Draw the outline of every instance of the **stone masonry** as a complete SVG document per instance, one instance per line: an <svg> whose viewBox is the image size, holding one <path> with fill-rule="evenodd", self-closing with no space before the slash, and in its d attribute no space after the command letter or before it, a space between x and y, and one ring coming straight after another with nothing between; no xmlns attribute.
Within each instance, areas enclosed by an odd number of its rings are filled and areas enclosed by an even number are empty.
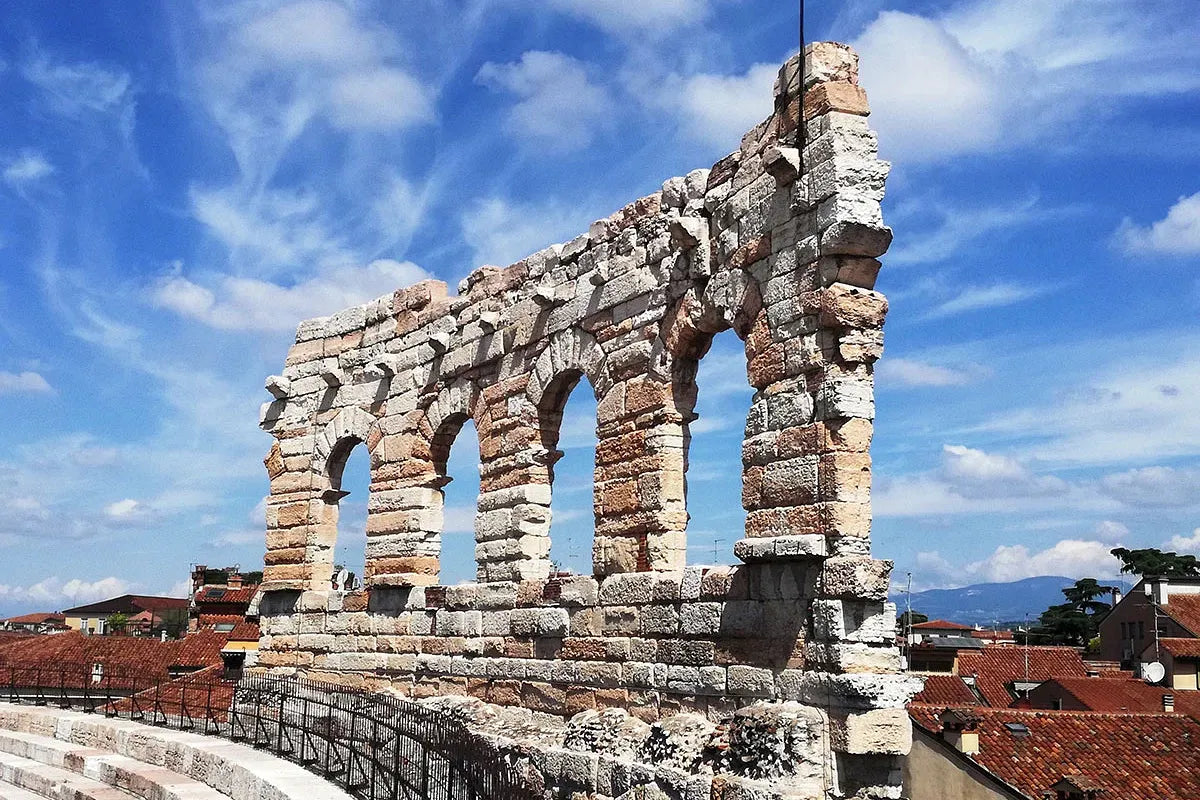
<svg viewBox="0 0 1200 800"><path fill-rule="evenodd" d="M885 602L891 563L871 558L869 535L874 363L881 353L886 300L872 288L891 234L879 214L888 164L879 160L853 52L843 45L819 42L783 66L776 84L774 114L744 136L740 149L712 166L665 182L661 191L633 202L566 244L554 245L505 268L484 266L469 274L452 297L443 282L427 281L331 316L302 322L281 375L269 377L261 425L277 439L265 461L270 478L260 668L397 691L419 698L453 694L560 717L615 707L651 723L685 712L725 724L745 707L789 709L817 750L816 780L785 790L795 797L899 797L898 760L911 740L904 704L918 687L899 673L892 606ZM734 568L687 565L687 458L699 363L715 335L729 328L745 342L748 381L755 391L745 428L741 473L747 529L734 547ZM584 377L598 399L593 575L551 574L550 505L561 417L566 398ZM476 523L477 584L438 585L443 496L449 447L468 418L480 436L481 484ZM371 452L365 591L345 593L330 589L342 468L358 444Z"/></svg>

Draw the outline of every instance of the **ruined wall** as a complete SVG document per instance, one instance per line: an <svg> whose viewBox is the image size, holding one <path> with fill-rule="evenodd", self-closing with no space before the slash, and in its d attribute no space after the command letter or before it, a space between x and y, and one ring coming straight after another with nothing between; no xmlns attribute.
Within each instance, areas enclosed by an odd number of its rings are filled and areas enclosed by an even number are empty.
<svg viewBox="0 0 1200 800"><path fill-rule="evenodd" d="M872 363L880 356L886 300L871 289L891 235L878 210L888 166L877 159L854 54L839 44L810 47L802 81L799 57L780 71L773 115L746 135L738 151L593 224L587 233L509 266L477 268L452 296L434 280L301 325L282 374L266 382L276 401L264 406L262 426L278 439L266 461L270 479L260 668L301 671L345 682L384 684L415 695L462 694L564 716L595 707L621 707L648 721L690 710L719 720L751 702L794 701L820 708L836 792L898 792L898 761L910 741L903 704L914 689L898 672L893 608L885 602L891 564L870 558L870 446L873 412ZM696 370L714 335L731 328L744 340L752 400L742 452L746 535L733 546L738 567L686 566L688 425L695 418ZM593 576L550 575L550 504L559 425L567 394L585 377L598 401ZM469 417L480 433L481 485L475 529L478 584L437 586L446 460L455 435ZM364 592L345 594L329 590L342 470L349 452L362 443L372 454ZM800 124L808 126L803 158L796 147Z"/></svg>

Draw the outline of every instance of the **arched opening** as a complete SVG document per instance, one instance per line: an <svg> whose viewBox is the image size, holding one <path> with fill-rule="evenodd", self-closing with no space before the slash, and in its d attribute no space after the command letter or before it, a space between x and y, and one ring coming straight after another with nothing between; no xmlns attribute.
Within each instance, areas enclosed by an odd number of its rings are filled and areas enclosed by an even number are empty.
<svg viewBox="0 0 1200 800"><path fill-rule="evenodd" d="M594 491L597 409L594 389L581 372L573 371L559 376L544 393L539 416L541 443L544 450L551 489L550 559L553 571L592 574L592 543L594 535Z"/></svg>
<svg viewBox="0 0 1200 800"><path fill-rule="evenodd" d="M340 442L331 455L329 461L329 488L324 497L327 508L325 523L336 531L333 541L331 588L361 588L365 576L366 527L371 481L370 454L358 439L349 438ZM343 571L345 579L338 583Z"/></svg>
<svg viewBox="0 0 1200 800"><path fill-rule="evenodd" d="M476 580L475 525L480 489L480 456L479 439L474 422L465 415L457 415L446 420L435 434L431 450L434 467L439 477L442 515L439 584L449 585Z"/></svg>
<svg viewBox="0 0 1200 800"><path fill-rule="evenodd" d="M689 519L687 533L688 562L696 564L734 564L733 544L744 536L746 516L742 501L742 447L745 425L754 391L747 381L745 345L733 330L727 330L714 336L692 355L691 363L680 377L683 383L692 382L695 388L694 419L686 426L687 452L686 491Z"/></svg>

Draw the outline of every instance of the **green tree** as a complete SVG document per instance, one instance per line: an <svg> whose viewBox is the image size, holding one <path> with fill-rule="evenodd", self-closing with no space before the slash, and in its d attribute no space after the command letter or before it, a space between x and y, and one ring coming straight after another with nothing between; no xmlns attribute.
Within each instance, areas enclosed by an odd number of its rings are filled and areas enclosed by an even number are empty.
<svg viewBox="0 0 1200 800"><path fill-rule="evenodd" d="M1155 548L1131 549L1120 547L1110 551L1112 555L1122 562L1121 572L1132 574L1142 577L1149 576L1158 576L1170 578L1200 578L1200 561L1194 555L1180 555L1174 552L1159 550Z"/></svg>
<svg viewBox="0 0 1200 800"><path fill-rule="evenodd" d="M128 615L119 612L111 615L107 618L107 632L114 634L121 634L125 632L129 620Z"/></svg>
<svg viewBox="0 0 1200 800"><path fill-rule="evenodd" d="M1112 593L1113 587L1103 585L1091 578L1085 578L1062 590L1066 603L1051 606L1040 615L1038 623L1028 634L1027 638L1034 643L1087 647L1097 637L1099 623L1111 609L1112 604L1096 599Z"/></svg>
<svg viewBox="0 0 1200 800"><path fill-rule="evenodd" d="M929 621L927 616L917 611L912 611L910 621L910 612L906 611L899 615L897 622L897 630L902 633L907 631L909 624L914 625Z"/></svg>

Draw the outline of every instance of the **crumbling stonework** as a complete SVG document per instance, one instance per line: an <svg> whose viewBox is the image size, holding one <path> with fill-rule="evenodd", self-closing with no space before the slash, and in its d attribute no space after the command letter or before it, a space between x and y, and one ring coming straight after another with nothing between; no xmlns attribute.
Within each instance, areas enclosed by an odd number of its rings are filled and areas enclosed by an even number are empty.
<svg viewBox="0 0 1200 800"><path fill-rule="evenodd" d="M270 377L261 425L278 439L268 457L267 541L260 668L401 691L416 697L456 694L564 717L618 707L648 722L686 711L727 723L738 708L761 703L803 704L787 747L810 747L814 761L801 760L824 788L795 796L899 796L896 756L907 751L910 736L903 706L916 687L898 672L893 607L885 602L891 564L869 555L873 363L881 354L886 299L871 289L891 235L878 210L889 165L878 160L853 52L827 42L794 59L779 72L773 115L746 135L738 151L593 224L587 233L511 265L476 269L450 297L444 283L429 281L301 326L282 375ZM753 395L742 452L746 535L735 544L736 568L686 565L688 429L696 399L696 370L714 335L729 328L743 338ZM568 394L585 376L598 401L593 576L550 574L550 505L561 415ZM468 417L480 435L481 483L476 526L477 584L438 586L443 487L450 444ZM372 454L364 592L330 590L342 468L359 443ZM797 147L799 125L807 126L803 156Z"/></svg>

